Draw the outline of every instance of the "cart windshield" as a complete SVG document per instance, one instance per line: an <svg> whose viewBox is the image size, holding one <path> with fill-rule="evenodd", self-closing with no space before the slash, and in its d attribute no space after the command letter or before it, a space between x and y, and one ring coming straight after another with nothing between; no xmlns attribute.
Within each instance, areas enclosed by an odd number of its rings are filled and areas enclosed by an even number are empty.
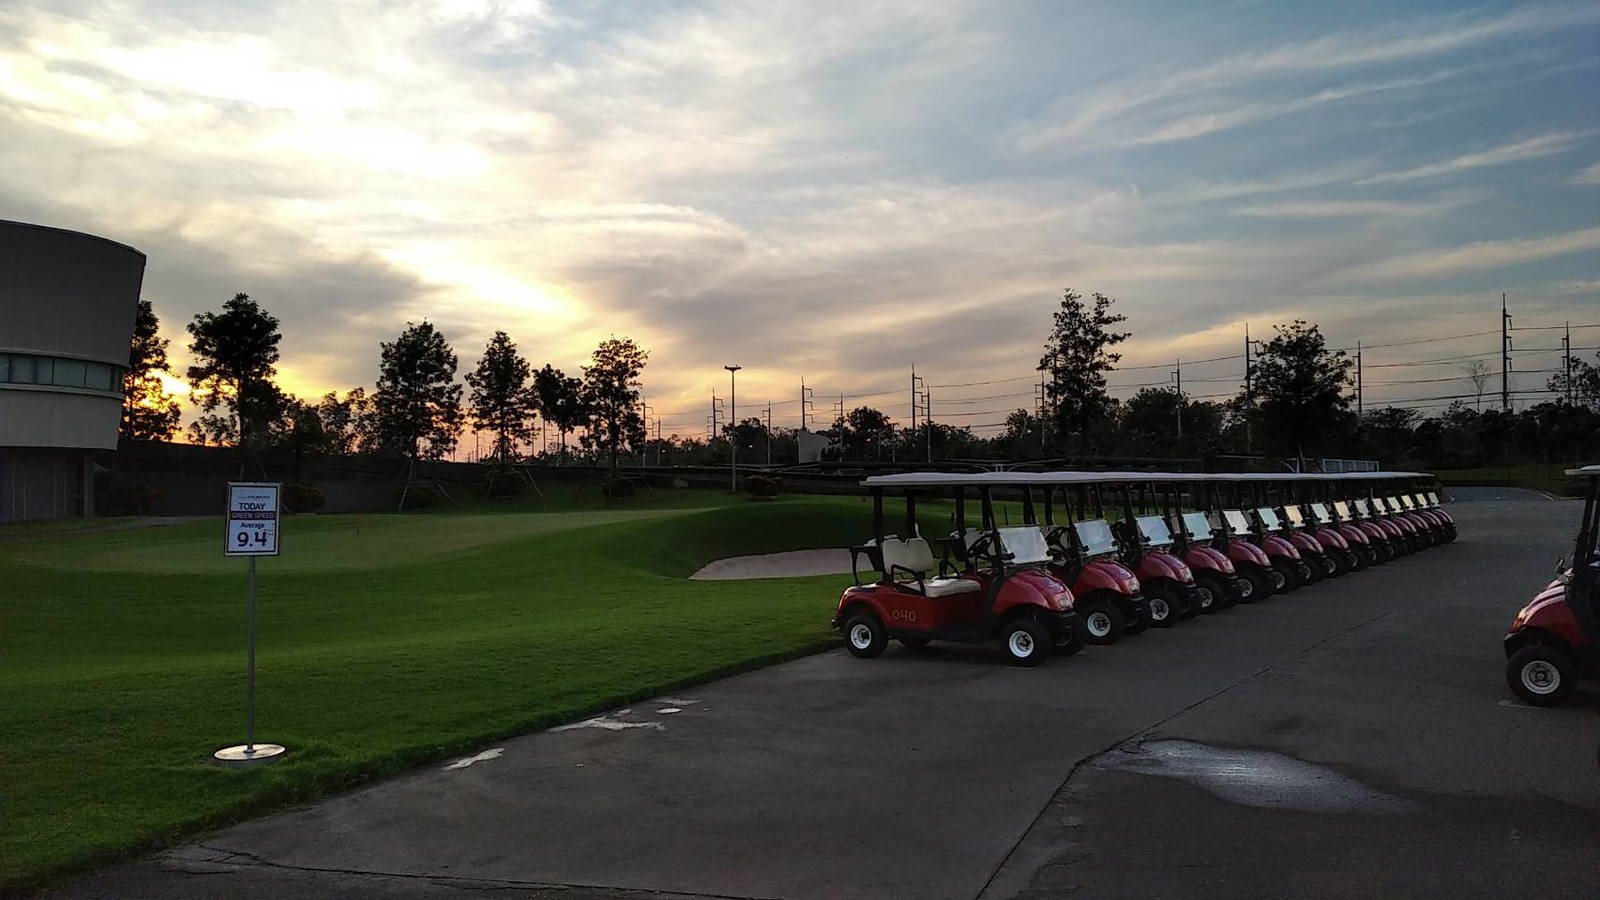
<svg viewBox="0 0 1600 900"><path fill-rule="evenodd" d="M1160 516L1150 515L1137 517L1136 521L1141 534L1147 543L1151 546L1165 546L1170 545L1174 542L1174 538L1164 518Z"/></svg>
<svg viewBox="0 0 1600 900"><path fill-rule="evenodd" d="M1385 498L1385 504L1391 512L1398 512L1402 511L1402 505L1396 497L1392 496Z"/></svg>
<svg viewBox="0 0 1600 900"><path fill-rule="evenodd" d="M1311 512L1314 520L1320 524L1330 524L1333 520L1328 508L1325 504L1319 502L1311 504Z"/></svg>
<svg viewBox="0 0 1600 900"><path fill-rule="evenodd" d="M1103 519L1077 521L1074 526L1080 543L1087 554L1092 556L1115 552L1116 546L1109 523Z"/></svg>
<svg viewBox="0 0 1600 900"><path fill-rule="evenodd" d="M1334 512L1340 521L1348 521L1351 517L1351 511L1349 505L1344 501L1335 501L1334 506Z"/></svg>
<svg viewBox="0 0 1600 900"><path fill-rule="evenodd" d="M1209 539L1212 535L1212 526L1205 513L1201 512L1189 512L1182 515L1182 523L1185 534L1192 539Z"/></svg>
<svg viewBox="0 0 1600 900"><path fill-rule="evenodd" d="M1429 492L1427 495L1430 505L1436 507L1440 505L1440 502L1437 493L1433 492Z"/></svg>
<svg viewBox="0 0 1600 900"><path fill-rule="evenodd" d="M1281 529L1282 525L1274 510L1266 507L1259 507L1256 511L1258 517L1265 528L1269 531L1276 531Z"/></svg>
<svg viewBox="0 0 1600 900"><path fill-rule="evenodd" d="M1247 518L1242 510L1231 509L1224 511L1223 515L1229 534L1237 536L1249 534L1250 530Z"/></svg>
<svg viewBox="0 0 1600 900"><path fill-rule="evenodd" d="M1422 509L1427 509L1430 505L1426 498L1423 494L1418 493L1411 495L1417 508Z"/></svg>
<svg viewBox="0 0 1600 900"><path fill-rule="evenodd" d="M1372 516L1372 511L1366 499L1356 499L1354 502L1358 513L1364 518Z"/></svg>
<svg viewBox="0 0 1600 900"><path fill-rule="evenodd" d="M1305 524L1304 516L1299 507L1294 505L1289 505L1284 507L1285 518L1290 526L1294 528L1302 528Z"/></svg>

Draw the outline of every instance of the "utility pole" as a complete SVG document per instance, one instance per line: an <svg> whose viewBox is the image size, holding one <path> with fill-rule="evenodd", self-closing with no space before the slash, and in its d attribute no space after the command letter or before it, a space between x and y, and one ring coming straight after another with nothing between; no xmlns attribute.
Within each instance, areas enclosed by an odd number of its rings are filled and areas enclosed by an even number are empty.
<svg viewBox="0 0 1600 900"><path fill-rule="evenodd" d="M1244 355L1244 394L1247 407L1253 406L1251 351L1252 347L1249 332L1248 320L1245 324ZM1246 454L1252 452L1253 427L1247 412L1245 424Z"/></svg>
<svg viewBox="0 0 1600 900"><path fill-rule="evenodd" d="M649 433L649 426L652 408L648 404L643 402L641 397L641 407L646 435L646 445L644 457L645 464L648 465ZM659 431L659 418L656 419L657 430ZM659 446L657 449L657 458L659 464Z"/></svg>
<svg viewBox="0 0 1600 900"><path fill-rule="evenodd" d="M1563 339L1563 378L1567 404L1571 406L1574 402L1574 396L1572 380L1572 362L1571 349L1570 320L1566 325L1565 335Z"/></svg>
<svg viewBox="0 0 1600 900"><path fill-rule="evenodd" d="M1173 371L1176 387L1176 435L1181 438L1183 434L1183 422L1182 415L1184 408L1184 399L1181 376L1181 358L1175 359L1175 367Z"/></svg>
<svg viewBox="0 0 1600 900"><path fill-rule="evenodd" d="M765 423L767 458L767 464L770 466L772 462L772 450L773 436L771 420L772 412L772 408L770 400L766 406Z"/></svg>
<svg viewBox="0 0 1600 900"><path fill-rule="evenodd" d="M1358 426L1363 420L1363 387L1362 364L1362 344L1358 339L1356 364L1357 368L1357 386Z"/></svg>
<svg viewBox="0 0 1600 900"><path fill-rule="evenodd" d="M737 493L737 472L738 426L736 400L736 374L742 367L738 365L725 365L724 367L730 374L730 413L729 418L732 426L730 437L731 481L730 492Z"/></svg>
<svg viewBox="0 0 1600 900"><path fill-rule="evenodd" d="M908 436L911 446L907 446L909 452L914 446L917 424L918 406L917 383L918 379L915 373L914 363L911 367L910 388L911 421ZM908 452L908 460L912 453Z"/></svg>
<svg viewBox="0 0 1600 900"><path fill-rule="evenodd" d="M931 464L933 460L932 447L932 438L933 434L932 430L931 413L931 391L924 382L924 421L927 432L927 461Z"/></svg>
<svg viewBox="0 0 1600 900"><path fill-rule="evenodd" d="M1512 318L1507 309L1506 300L1506 294L1502 292L1502 313L1501 317L1502 339L1502 407L1503 411L1509 412L1511 407L1509 382L1510 360L1509 354L1511 347L1510 325Z"/></svg>

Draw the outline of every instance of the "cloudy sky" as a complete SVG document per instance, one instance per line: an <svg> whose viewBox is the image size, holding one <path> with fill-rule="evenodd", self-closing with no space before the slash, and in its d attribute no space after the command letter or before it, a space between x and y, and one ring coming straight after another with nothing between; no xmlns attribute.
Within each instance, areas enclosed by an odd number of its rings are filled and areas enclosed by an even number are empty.
<svg viewBox="0 0 1600 900"><path fill-rule="evenodd" d="M1115 296L1132 332L1118 386L1164 381L1170 361L1240 354L1244 335L1299 316L1319 322L1336 345L1388 345L1497 330L1500 291L1509 291L1518 326L1600 323L1600 6L1129 2L537 2L533 0L149 2L0 0L0 217L90 231L132 244L149 255L145 290L181 353L183 321L243 290L283 319L283 383L303 395L372 382L379 342L423 317L441 326L469 367L492 330L506 329L532 360L576 370L599 338L630 335L652 351L646 391L669 431L703 431L710 392L726 393L725 363L740 363L739 410L772 400L774 424L797 424L799 379L816 387L819 414L845 392L903 419L911 364L932 383L935 418L984 428L1027 399L1040 344L1063 286ZM1458 358L1496 351L1497 334L1369 350L1366 398L1411 402L1468 391ZM1185 364L1185 388L1199 396L1235 390L1239 360ZM1557 331L1518 333L1518 351L1557 345ZM1553 366L1556 356L1518 353L1523 370ZM1578 330L1575 346L1600 345L1600 329Z"/></svg>

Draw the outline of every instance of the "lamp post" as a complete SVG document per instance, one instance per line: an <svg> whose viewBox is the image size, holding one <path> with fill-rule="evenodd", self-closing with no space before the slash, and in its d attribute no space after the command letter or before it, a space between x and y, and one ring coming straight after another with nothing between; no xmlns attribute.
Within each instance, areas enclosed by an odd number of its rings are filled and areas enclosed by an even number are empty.
<svg viewBox="0 0 1600 900"><path fill-rule="evenodd" d="M731 481L730 492L737 493L737 444L738 440L736 406L736 374L742 367L738 365L725 365L725 369L730 372L730 406L729 419L731 426L730 446L731 454Z"/></svg>

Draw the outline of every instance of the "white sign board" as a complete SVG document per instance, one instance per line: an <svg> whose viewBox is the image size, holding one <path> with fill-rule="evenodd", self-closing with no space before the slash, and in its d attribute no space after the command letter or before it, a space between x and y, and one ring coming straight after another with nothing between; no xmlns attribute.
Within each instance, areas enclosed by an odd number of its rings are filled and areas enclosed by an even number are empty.
<svg viewBox="0 0 1600 900"><path fill-rule="evenodd" d="M229 483L225 556L276 556L279 552L279 533L280 514L279 497L281 484L276 483Z"/></svg>

